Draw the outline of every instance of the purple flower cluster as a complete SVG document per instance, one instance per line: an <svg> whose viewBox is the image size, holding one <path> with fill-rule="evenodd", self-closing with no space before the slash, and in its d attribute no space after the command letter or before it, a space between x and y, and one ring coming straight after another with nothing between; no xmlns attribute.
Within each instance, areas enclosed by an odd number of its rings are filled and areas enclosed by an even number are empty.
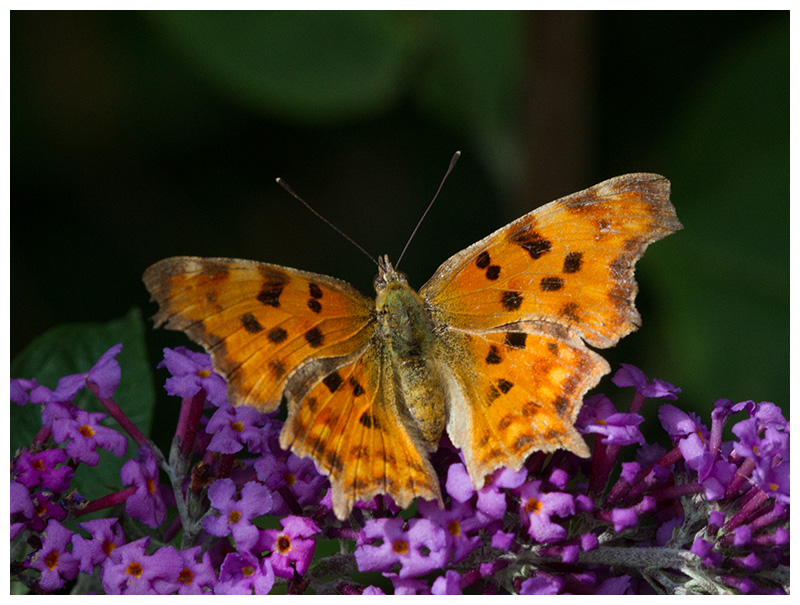
<svg viewBox="0 0 800 605"><path fill-rule="evenodd" d="M681 390L661 380L649 381L639 369L625 364L612 380L617 386L635 388L630 409L621 413L605 394L588 397L575 426L593 443L591 459L583 460L566 451L533 454L518 471L498 469L479 490L472 484L460 455L445 439L433 460L445 492L445 507L419 499L409 511L400 511L388 495L358 503L346 525L333 516L329 483L311 461L282 450L277 442L282 423L273 416L228 404L225 381L213 372L209 356L182 348L166 349L160 366L169 370L165 391L181 400L181 414L168 456L134 426L113 398L121 376L117 344L86 373L63 377L54 391L25 378L11 380L11 400L19 405L40 405L43 426L30 446L19 450L12 460L11 485L12 578L38 593L73 591L112 594L265 594L269 592L365 594L505 594L788 593L789 542L789 424L774 403L716 401L709 430L698 417L666 402L656 410L645 409L647 399L676 400ZM139 448L122 466L119 489L89 502L72 485L77 467L98 465L98 448L125 457L128 438L106 424L106 414L85 412L74 405L75 394L87 387ZM646 416L656 414L669 439L669 447L647 442L638 428ZM723 429L730 418L729 428L736 439L723 441Z"/></svg>

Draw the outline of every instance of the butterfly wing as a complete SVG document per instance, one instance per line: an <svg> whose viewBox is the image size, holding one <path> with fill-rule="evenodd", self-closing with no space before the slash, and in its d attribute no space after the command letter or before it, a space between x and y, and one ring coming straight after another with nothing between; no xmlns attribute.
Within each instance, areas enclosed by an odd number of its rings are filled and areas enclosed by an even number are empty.
<svg viewBox="0 0 800 605"><path fill-rule="evenodd" d="M281 447L314 459L319 469L330 476L335 515L345 520L355 501L386 493L404 508L417 496L441 501L438 480L409 422L401 416L395 396L393 370L383 343L375 336L374 303L344 282L325 276L252 261L217 258L176 257L163 260L146 270L143 281L161 308L155 317L156 325L183 331L211 353L215 369L227 379L230 402L272 411L285 397L290 412L281 434Z"/></svg>
<svg viewBox="0 0 800 605"><path fill-rule="evenodd" d="M321 275L254 261L220 258L174 257L160 261L147 269L143 277L145 285L160 308L154 319L157 327L165 323L167 328L184 331L211 354L215 370L227 378L229 399L232 403L248 405L263 411L272 411L278 406L288 379L301 367L316 359L353 355L368 343L375 329L372 313L375 304L345 282Z"/></svg>
<svg viewBox="0 0 800 605"><path fill-rule="evenodd" d="M607 363L583 343L605 349L638 327L641 319L633 304L637 290L633 267L649 244L681 228L669 198L669 181L654 174L632 174L614 178L536 209L448 259L420 291L436 323L444 327L439 353L453 373L447 429L453 443L464 450L468 470L476 485L482 485L483 477L502 465L518 470L531 451L564 448L586 457L589 450L573 426L585 392L610 370Z"/></svg>
<svg viewBox="0 0 800 605"><path fill-rule="evenodd" d="M402 417L396 398L392 365L383 343L377 341L353 359L320 361L308 368L319 378L308 381L302 371L288 383L286 394L289 405L289 415L281 435L281 446L303 456L313 457L321 471L329 475L333 489L333 508L338 518L344 521L356 500L366 500L378 494L388 493L402 508L409 506L415 497L442 502L437 478L420 442L408 420Z"/></svg>

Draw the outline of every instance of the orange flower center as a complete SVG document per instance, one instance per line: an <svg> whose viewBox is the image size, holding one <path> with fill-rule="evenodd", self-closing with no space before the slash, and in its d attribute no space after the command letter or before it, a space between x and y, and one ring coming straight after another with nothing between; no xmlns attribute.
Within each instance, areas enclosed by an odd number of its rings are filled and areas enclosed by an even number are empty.
<svg viewBox="0 0 800 605"><path fill-rule="evenodd" d="M186 585L190 585L193 579L193 575L192 571L187 568L183 568L178 576L178 581Z"/></svg>
<svg viewBox="0 0 800 605"><path fill-rule="evenodd" d="M199 370L197 373L198 377L205 378L209 377L212 371L208 370Z"/></svg>
<svg viewBox="0 0 800 605"><path fill-rule="evenodd" d="M289 486L293 486L296 482L296 476L292 473L286 473L284 477L285 483Z"/></svg>
<svg viewBox="0 0 800 605"><path fill-rule="evenodd" d="M39 471L43 471L44 469L44 463L41 459L37 459L32 462L32 467L37 470Z"/></svg>
<svg viewBox="0 0 800 605"><path fill-rule="evenodd" d="M393 543L393 551L399 554L404 555L408 554L409 548L407 542L403 540L398 540Z"/></svg>
<svg viewBox="0 0 800 605"><path fill-rule="evenodd" d="M94 436L95 432L91 426L87 425L83 425L79 428L79 432L85 437L89 438Z"/></svg>
<svg viewBox="0 0 800 605"><path fill-rule="evenodd" d="M235 421L237 422L232 422L230 426L234 431L238 432L242 432L244 427L243 428L243 423L240 421Z"/></svg>
<svg viewBox="0 0 800 605"><path fill-rule="evenodd" d="M146 482L146 484L147 488L150 494L155 493L155 492L157 488L155 482L151 479L148 478Z"/></svg>
<svg viewBox="0 0 800 605"><path fill-rule="evenodd" d="M51 570L55 569L58 564L59 560L59 555L56 551L51 551L45 558L45 563L47 567Z"/></svg>
<svg viewBox="0 0 800 605"><path fill-rule="evenodd" d="M108 541L104 541L103 548L104 553L108 556L116 547L116 546L117 545L112 542Z"/></svg>
<svg viewBox="0 0 800 605"><path fill-rule="evenodd" d="M457 520L453 520L448 523L448 530L450 534L456 537L459 537L461 531L460 524Z"/></svg>
<svg viewBox="0 0 800 605"><path fill-rule="evenodd" d="M141 565L137 562L131 562L126 569L126 572L130 575L138 578L142 576L144 570Z"/></svg>
<svg viewBox="0 0 800 605"><path fill-rule="evenodd" d="M254 567L247 565L249 566L244 566L242 569L242 573L244 577L249 577L253 575L254 575L255 571Z"/></svg>
<svg viewBox="0 0 800 605"><path fill-rule="evenodd" d="M528 513L534 513L538 514L541 510L543 505L542 502L534 498L530 498L527 502L525 506L525 511Z"/></svg>
<svg viewBox="0 0 800 605"><path fill-rule="evenodd" d="M238 511L233 510L229 514L229 522L230 524L234 524L238 522L241 518L241 513Z"/></svg>
<svg viewBox="0 0 800 605"><path fill-rule="evenodd" d="M276 545L278 550L281 554L285 554L291 550L291 540L288 536L284 534L280 534L276 541Z"/></svg>

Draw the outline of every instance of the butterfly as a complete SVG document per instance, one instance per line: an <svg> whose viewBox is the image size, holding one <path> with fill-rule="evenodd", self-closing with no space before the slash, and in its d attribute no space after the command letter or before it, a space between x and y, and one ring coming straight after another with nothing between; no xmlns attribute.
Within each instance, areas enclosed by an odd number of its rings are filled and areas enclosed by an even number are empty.
<svg viewBox="0 0 800 605"><path fill-rule="evenodd" d="M386 256L379 257L374 300L340 279L272 264L225 258L172 257L156 263L145 271L143 281L159 307L154 324L182 331L209 351L215 369L227 379L230 402L271 412L285 401L289 412L279 438L282 448L311 459L330 478L334 515L346 520L355 502L386 493L405 509L416 497L443 503L439 482L429 458L445 432L460 451L476 490L500 466L517 471L532 452L564 449L586 458L590 450L574 426L585 393L610 371L608 363L590 347L607 348L640 326L633 267L648 245L682 228L669 199L670 183L661 175L638 173L616 177L533 210L449 258L417 293Z"/></svg>

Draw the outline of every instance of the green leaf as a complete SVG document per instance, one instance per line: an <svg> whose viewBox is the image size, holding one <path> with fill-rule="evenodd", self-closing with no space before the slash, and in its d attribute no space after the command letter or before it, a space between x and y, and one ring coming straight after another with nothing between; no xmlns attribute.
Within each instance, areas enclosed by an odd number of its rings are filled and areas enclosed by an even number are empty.
<svg viewBox="0 0 800 605"><path fill-rule="evenodd" d="M319 123L377 112L398 97L415 39L408 30L415 20L415 16L377 11L157 11L150 15L155 26L194 66L221 90L261 110L300 121Z"/></svg>
<svg viewBox="0 0 800 605"><path fill-rule="evenodd" d="M52 329L32 342L11 362L11 377L16 378L33 378L54 390L60 377L89 371L104 352L117 343L124 344L118 358L122 371L120 384L113 398L144 434L149 434L155 398L152 374L146 356L144 336L144 325L139 309L134 308L126 316L108 323L65 324ZM119 471L124 461L101 451L101 463L96 467L79 466L73 484L85 498L95 498L120 488ZM11 403L11 449L12 457L17 448L30 445L34 436L41 427L41 406L29 404L21 406ZM76 398L75 402L79 407L92 411L104 411L103 407L86 388ZM136 454L136 446L130 439L126 458ZM107 420L108 425L121 430L115 421Z"/></svg>

